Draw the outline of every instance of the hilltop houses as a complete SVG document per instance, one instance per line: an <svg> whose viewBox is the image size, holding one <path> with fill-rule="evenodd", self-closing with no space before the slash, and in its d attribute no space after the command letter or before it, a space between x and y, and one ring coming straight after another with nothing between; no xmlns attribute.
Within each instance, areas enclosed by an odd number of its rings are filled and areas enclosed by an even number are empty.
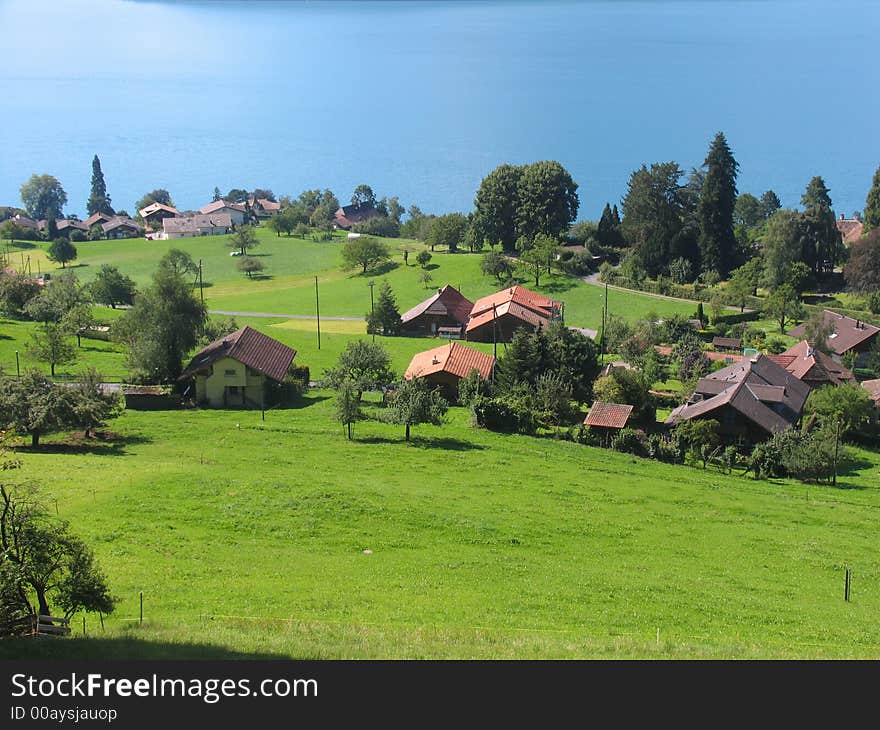
<svg viewBox="0 0 880 730"><path fill-rule="evenodd" d="M203 216L219 216L223 215L228 216L231 220L232 225L240 225L246 222L248 216L246 208L243 204L233 203L228 202L221 199L206 205L199 209L199 213Z"/></svg>
<svg viewBox="0 0 880 730"><path fill-rule="evenodd" d="M263 403L263 390L266 379L277 382L283 381L296 354L295 350L249 327L244 327L212 342L197 353L179 378L180 381L195 380L195 399L197 404L210 407L260 408Z"/></svg>
<svg viewBox="0 0 880 730"><path fill-rule="evenodd" d="M152 203L138 211L138 215L149 229L154 230L162 227L162 223L165 218L181 216L180 212L176 208L158 203Z"/></svg>
<svg viewBox="0 0 880 730"><path fill-rule="evenodd" d="M280 212L281 208L280 203L264 198L258 198L250 197L248 200L248 206L255 217L260 220L268 218Z"/></svg>
<svg viewBox="0 0 880 730"><path fill-rule="evenodd" d="M824 323L832 330L826 341L827 349L831 351L833 359L839 362L842 356L851 353L855 354L857 363L864 361L880 331L880 327L827 310L823 310ZM805 323L791 330L788 334L799 339L803 339L806 332Z"/></svg>
<svg viewBox="0 0 880 730"><path fill-rule="evenodd" d="M414 355L404 375L405 379L421 378L431 385L440 388L444 396L451 401L456 401L458 392L458 385L461 379L466 377L475 369L483 380L490 380L495 364L494 357L459 342L451 341L449 343Z"/></svg>
<svg viewBox="0 0 880 730"><path fill-rule="evenodd" d="M438 334L444 329L444 333L460 337L463 329L467 324L473 305L471 301L467 299L451 285L447 284L435 294L401 315L402 331L409 333L423 333Z"/></svg>
<svg viewBox="0 0 880 730"><path fill-rule="evenodd" d="M233 228L233 221L230 215L225 213L218 214L168 218L162 219L163 229L158 237L164 240L214 235L221 235L229 233Z"/></svg>
<svg viewBox="0 0 880 730"><path fill-rule="evenodd" d="M468 340L482 342L509 342L517 330L523 327L537 328L546 326L552 321L561 317L563 304L520 286L513 286L478 300L473 306L466 328L466 336Z"/></svg>

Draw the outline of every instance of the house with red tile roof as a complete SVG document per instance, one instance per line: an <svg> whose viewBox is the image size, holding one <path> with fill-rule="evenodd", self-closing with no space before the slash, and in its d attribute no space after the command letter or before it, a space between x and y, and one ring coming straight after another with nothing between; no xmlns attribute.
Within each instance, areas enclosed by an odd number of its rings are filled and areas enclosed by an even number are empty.
<svg viewBox="0 0 880 730"><path fill-rule="evenodd" d="M180 377L180 381L195 380L195 403L210 407L261 407L265 380L280 382L284 379L296 354L295 350L249 327L249 325L216 340L200 350L193 358Z"/></svg>
<svg viewBox="0 0 880 730"><path fill-rule="evenodd" d="M258 198L250 197L248 200L248 205L255 216L259 219L265 219L280 212L281 208L280 203L264 198Z"/></svg>
<svg viewBox="0 0 880 730"><path fill-rule="evenodd" d="M402 331L412 333L427 333L436 334L440 328L457 328L461 331L466 325L474 303L467 299L456 289L447 284L430 297L401 315Z"/></svg>
<svg viewBox="0 0 880 730"><path fill-rule="evenodd" d="M766 356L758 355L712 373L698 381L695 391L687 402L673 410L664 423L673 426L688 419L712 419L718 421L720 434L728 440L744 440L751 443L762 441L774 434L791 428L799 421L810 390L809 386Z"/></svg>
<svg viewBox="0 0 880 730"><path fill-rule="evenodd" d="M828 385L837 385L845 383L855 384L857 381L852 372L826 354L812 347L805 339L779 355L767 355L770 359L804 382L812 389Z"/></svg>
<svg viewBox="0 0 880 730"><path fill-rule="evenodd" d="M844 244L848 246L861 238L863 233L863 222L856 219L846 219L842 213L840 217L836 222L837 228L841 235Z"/></svg>
<svg viewBox="0 0 880 730"><path fill-rule="evenodd" d="M857 363L863 361L872 347L880 330L880 328L867 322L839 314L828 310L823 310L824 321L831 331L826 341L826 347L832 354L833 359L839 361L842 355L852 352L857 356ZM802 324L792 330L788 334L799 339L804 339L806 331L806 325Z"/></svg>
<svg viewBox="0 0 880 730"><path fill-rule="evenodd" d="M509 342L517 330L523 327L534 329L546 327L550 322L561 317L564 304L520 286L513 286L477 300L472 308L466 330L467 340L482 342Z"/></svg>
<svg viewBox="0 0 880 730"><path fill-rule="evenodd" d="M456 341L450 341L449 343L414 355L404 375L405 379L422 378L430 385L440 388L447 400L453 401L457 400L459 382L475 369L483 380L490 380L495 364L495 357Z"/></svg>

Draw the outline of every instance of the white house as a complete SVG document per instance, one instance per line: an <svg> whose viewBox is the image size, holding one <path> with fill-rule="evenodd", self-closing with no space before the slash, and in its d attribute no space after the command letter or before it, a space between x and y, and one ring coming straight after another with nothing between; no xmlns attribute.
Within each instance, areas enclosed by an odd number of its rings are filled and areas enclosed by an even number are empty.
<svg viewBox="0 0 880 730"><path fill-rule="evenodd" d="M167 218L163 219L163 231L159 238L166 240L171 239L216 235L222 235L228 233L232 230L232 220L230 214L222 213L220 214L192 216L191 217Z"/></svg>
<svg viewBox="0 0 880 730"><path fill-rule="evenodd" d="M200 208L199 212L204 216L225 214L229 216L234 225L240 225L245 222L247 215L245 206L243 204L231 203L221 200L210 203Z"/></svg>

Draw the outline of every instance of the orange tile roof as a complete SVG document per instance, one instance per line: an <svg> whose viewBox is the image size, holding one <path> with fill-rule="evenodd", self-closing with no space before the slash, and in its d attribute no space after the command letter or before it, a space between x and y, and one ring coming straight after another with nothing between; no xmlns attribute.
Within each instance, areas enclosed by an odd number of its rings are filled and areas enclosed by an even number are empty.
<svg viewBox="0 0 880 730"><path fill-rule="evenodd" d="M612 428L621 429L625 427L633 409L632 405L619 404L596 401L592 406L584 421L585 425L607 428Z"/></svg>
<svg viewBox="0 0 880 730"><path fill-rule="evenodd" d="M445 315L460 323L466 323L473 304L448 283L435 294L401 315L401 319L405 324L415 319L426 312L439 315Z"/></svg>
<svg viewBox="0 0 880 730"><path fill-rule="evenodd" d="M490 308L489 310L477 315L472 314L466 328L466 332L470 332L482 326L492 322L493 318L500 317L509 314L535 327L546 325L549 321L549 317L541 315L512 301L508 301L498 306L494 309Z"/></svg>
<svg viewBox="0 0 880 730"><path fill-rule="evenodd" d="M452 341L445 345L414 355L405 373L404 377L408 380L414 377L422 377L441 372L448 373L460 378L467 377L472 370L476 369L484 380L488 380L491 375L495 362L495 357L458 342Z"/></svg>
<svg viewBox="0 0 880 730"><path fill-rule="evenodd" d="M475 316L487 311L491 311L493 307L499 308L504 304L513 303L541 314L546 318L550 316L552 311L561 307L561 303L543 295L527 289L521 286L514 286L494 293L478 300L474 304L471 315Z"/></svg>

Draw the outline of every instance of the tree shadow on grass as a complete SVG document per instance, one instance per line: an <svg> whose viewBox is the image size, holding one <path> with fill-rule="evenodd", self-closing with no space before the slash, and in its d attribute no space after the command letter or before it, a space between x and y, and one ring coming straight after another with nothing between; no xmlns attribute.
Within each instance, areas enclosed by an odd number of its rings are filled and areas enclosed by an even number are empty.
<svg viewBox="0 0 880 730"><path fill-rule="evenodd" d="M151 443L151 439L142 436L132 435L122 436L115 434L98 431L96 437L85 438L80 434L72 434L62 441L40 443L37 447L32 447L27 436L25 442L18 450L31 453L76 455L74 454L86 454L112 456L123 456L127 454L126 447L139 444Z"/></svg>
<svg viewBox="0 0 880 730"><path fill-rule="evenodd" d="M565 279L563 280L554 280L544 285L543 289L548 292L553 294L562 293L570 290L576 286L576 281L572 279Z"/></svg>
<svg viewBox="0 0 880 730"><path fill-rule="evenodd" d="M439 264L430 264L430 263L423 267L422 268L427 271L432 271L440 268Z"/></svg>
<svg viewBox="0 0 880 730"><path fill-rule="evenodd" d="M16 240L10 247L10 249L32 250L38 247L36 243L24 241ZM10 251L13 253L15 251Z"/></svg>
<svg viewBox="0 0 880 730"><path fill-rule="evenodd" d="M41 660L45 659L66 660L181 660L185 659L200 660L275 660L288 658L277 654L237 651L226 647L208 644L188 643L171 643L133 637L107 638L79 637L35 640L31 638L9 639L0 642L0 660ZM98 619L93 617L88 620L93 628Z"/></svg>
<svg viewBox="0 0 880 730"><path fill-rule="evenodd" d="M292 405L288 407L291 409L300 409L309 407L330 399L330 396L320 395L322 396L304 396L294 401Z"/></svg>
<svg viewBox="0 0 880 730"><path fill-rule="evenodd" d="M252 281L265 281L272 280L274 277L270 274L253 274L248 278Z"/></svg>
<svg viewBox="0 0 880 730"><path fill-rule="evenodd" d="M363 438L353 438L353 441L364 444L399 444L404 445L408 444L420 448L438 449L454 451L484 450L486 447L462 440L453 438L429 438L416 436L412 436L410 442L406 442L402 433L400 438L393 438L372 436Z"/></svg>
<svg viewBox="0 0 880 730"><path fill-rule="evenodd" d="M399 263L391 261L388 261L367 271L366 273L361 272L357 275L362 277L369 276L381 276L390 272L400 267Z"/></svg>

